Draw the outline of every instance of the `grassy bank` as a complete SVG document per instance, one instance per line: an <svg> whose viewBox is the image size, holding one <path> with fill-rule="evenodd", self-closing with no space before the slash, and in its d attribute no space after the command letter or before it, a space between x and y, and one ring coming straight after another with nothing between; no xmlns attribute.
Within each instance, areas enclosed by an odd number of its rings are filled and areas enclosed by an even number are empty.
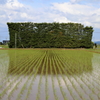
<svg viewBox="0 0 100 100"><path fill-rule="evenodd" d="M9 48L8 45L0 45L0 48Z"/></svg>

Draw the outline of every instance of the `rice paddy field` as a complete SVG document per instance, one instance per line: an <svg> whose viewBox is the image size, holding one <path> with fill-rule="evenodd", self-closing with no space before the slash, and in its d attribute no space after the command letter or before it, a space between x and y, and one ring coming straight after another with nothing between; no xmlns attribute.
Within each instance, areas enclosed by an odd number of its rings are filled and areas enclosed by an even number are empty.
<svg viewBox="0 0 100 100"><path fill-rule="evenodd" d="M69 49L10 49L6 50L0 50L0 100L100 100L100 53L97 53L90 50Z"/></svg>

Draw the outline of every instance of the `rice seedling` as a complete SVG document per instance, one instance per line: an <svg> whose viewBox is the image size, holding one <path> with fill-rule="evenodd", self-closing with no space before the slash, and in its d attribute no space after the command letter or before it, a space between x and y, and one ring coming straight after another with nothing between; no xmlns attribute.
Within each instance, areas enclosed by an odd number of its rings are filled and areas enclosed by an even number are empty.
<svg viewBox="0 0 100 100"><path fill-rule="evenodd" d="M13 50L8 50L6 51L0 50L0 98L1 100L5 100L5 98L8 100L32 100L32 98L36 100L40 100L44 98L46 100L51 100L49 99L56 100L61 100L59 99L66 100L99 100L100 98L99 93L100 95L100 86L99 88L100 82L100 61L100 55L89 51L90 50L75 50L69 49L71 50L61 49L21 49L17 50L16 48L15 50L11 49ZM33 97L33 94L34 93L36 93L36 97ZM36 78L38 78L38 83L36 83ZM35 85L38 87L34 89ZM37 89L37 92L35 92L35 89ZM52 97L51 93L52 94L54 95ZM51 84L48 83L51 82ZM52 87L52 89L49 88Z"/></svg>

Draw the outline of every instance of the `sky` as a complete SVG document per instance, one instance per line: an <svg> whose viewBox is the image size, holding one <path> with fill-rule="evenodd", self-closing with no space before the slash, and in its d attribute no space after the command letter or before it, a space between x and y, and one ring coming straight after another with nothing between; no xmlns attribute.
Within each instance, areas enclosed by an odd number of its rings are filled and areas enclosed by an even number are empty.
<svg viewBox="0 0 100 100"><path fill-rule="evenodd" d="M80 23L84 25L85 26L92 26L94 30L92 39L93 43L95 41L100 41L100 0L0 0L0 42L4 40L9 40L9 33L8 29L7 22L34 22L39 23L44 22L51 23L53 22L66 23L70 22L75 23Z"/></svg>

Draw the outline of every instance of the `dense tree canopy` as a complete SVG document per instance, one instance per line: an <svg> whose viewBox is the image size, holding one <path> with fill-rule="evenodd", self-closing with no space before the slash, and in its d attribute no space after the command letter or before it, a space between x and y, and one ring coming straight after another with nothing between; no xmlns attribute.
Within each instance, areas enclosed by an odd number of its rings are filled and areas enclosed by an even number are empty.
<svg viewBox="0 0 100 100"><path fill-rule="evenodd" d="M77 23L54 23L37 23L27 22L25 23L7 23L9 30L10 40L9 47L12 48L16 47L19 48L82 48L80 47L88 48L92 47L91 38L92 40L93 27L89 26L84 27L84 25Z"/></svg>

